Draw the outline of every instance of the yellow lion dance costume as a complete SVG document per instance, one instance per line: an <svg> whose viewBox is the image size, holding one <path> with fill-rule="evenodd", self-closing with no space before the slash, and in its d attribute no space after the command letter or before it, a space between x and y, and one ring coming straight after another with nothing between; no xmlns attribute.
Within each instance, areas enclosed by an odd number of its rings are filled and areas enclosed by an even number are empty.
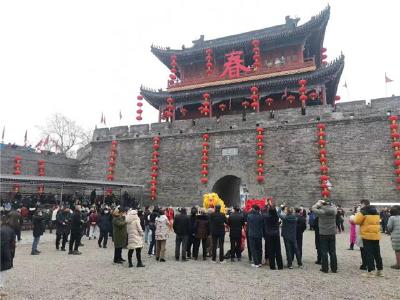
<svg viewBox="0 0 400 300"><path fill-rule="evenodd" d="M223 201L218 195L217 193L207 193L203 195L203 207L206 208L204 209L215 208L216 205L220 205L221 207L221 213L226 213L226 209L225 205Z"/></svg>

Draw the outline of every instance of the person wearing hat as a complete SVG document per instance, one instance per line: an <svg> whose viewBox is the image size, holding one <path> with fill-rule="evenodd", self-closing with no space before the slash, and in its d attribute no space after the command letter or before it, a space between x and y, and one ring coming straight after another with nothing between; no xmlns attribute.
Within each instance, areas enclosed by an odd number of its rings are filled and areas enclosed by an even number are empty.
<svg viewBox="0 0 400 300"><path fill-rule="evenodd" d="M324 273L329 273L328 258L328 252L330 257L330 265L332 274L337 272L336 240L336 218L337 210L336 206L332 203L324 200L320 200L312 206L311 210L316 214L318 218L319 238L319 245L321 253L321 261L322 267L320 271Z"/></svg>
<svg viewBox="0 0 400 300"><path fill-rule="evenodd" d="M127 238L127 223L125 219L125 211L121 210L123 209L114 209L112 222L113 228L114 250L114 263L121 264L125 261L122 257L122 248L126 246Z"/></svg>
<svg viewBox="0 0 400 300"><path fill-rule="evenodd" d="M76 205L71 220L71 234L69 244L69 253L67 254L78 255L82 254L83 253L79 252L79 248L81 237L81 231L83 222L84 222L81 217L81 207L80 205Z"/></svg>

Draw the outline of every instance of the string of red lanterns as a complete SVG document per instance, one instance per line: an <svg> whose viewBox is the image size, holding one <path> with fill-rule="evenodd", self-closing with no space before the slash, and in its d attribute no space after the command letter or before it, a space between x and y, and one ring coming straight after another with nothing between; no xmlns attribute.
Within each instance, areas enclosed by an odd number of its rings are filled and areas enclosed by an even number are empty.
<svg viewBox="0 0 400 300"><path fill-rule="evenodd" d="M38 163L38 176L45 176L45 161L43 160L39 160ZM44 185L42 184L38 186L38 192L39 194L43 194L44 192Z"/></svg>
<svg viewBox="0 0 400 300"><path fill-rule="evenodd" d="M166 109L164 113L164 116L167 121L172 121L173 115L174 115L175 107L173 104L174 103L174 99L172 97L168 97L166 100L167 104Z"/></svg>
<svg viewBox="0 0 400 300"><path fill-rule="evenodd" d="M392 141L392 145L394 152L394 160L396 179L395 178L396 185L396 189L400 191L400 134L398 130L399 128L397 121L398 121L398 116L389 116L391 136L393 143Z"/></svg>
<svg viewBox="0 0 400 300"><path fill-rule="evenodd" d="M251 107L258 112L259 110L259 93L258 95L259 89L255 86L254 86L250 88L251 94L251 98L252 100Z"/></svg>
<svg viewBox="0 0 400 300"><path fill-rule="evenodd" d="M20 175L21 173L21 169L22 163L21 165L22 157L17 155L14 160L14 174L16 175ZM20 185L18 184L14 184L13 187L13 191L16 193L18 193L20 189Z"/></svg>
<svg viewBox="0 0 400 300"><path fill-rule="evenodd" d="M114 179L115 169L116 163L117 151L118 141L114 140L111 141L111 146L110 150L108 166L106 179L109 181L113 181ZM112 188L107 188L106 192L107 192L108 196L112 194Z"/></svg>
<svg viewBox="0 0 400 300"><path fill-rule="evenodd" d="M208 163L209 143L209 133L208 135L207 133L202 135L203 142L202 143L202 149L201 168L201 177L200 182L204 184L207 184L208 182Z"/></svg>
<svg viewBox="0 0 400 300"><path fill-rule="evenodd" d="M141 116L143 112L142 108L143 104L142 102L143 98L142 94L137 96L137 102L138 100L137 104L138 108L136 111L137 114L136 119L136 120L140 121L142 120L142 116Z"/></svg>
<svg viewBox="0 0 400 300"><path fill-rule="evenodd" d="M327 60L326 62L327 56L326 54L325 54L327 50L326 48L321 48L321 61L322 65L327 65Z"/></svg>
<svg viewBox="0 0 400 300"><path fill-rule="evenodd" d="M199 109L202 115L207 116L208 114L209 116L211 103L210 98L210 94L206 93L202 94L203 98L202 106L199 107Z"/></svg>
<svg viewBox="0 0 400 300"><path fill-rule="evenodd" d="M212 75L213 71L213 58L212 56L213 52L211 48L207 48L209 49L206 49L206 73L208 76Z"/></svg>
<svg viewBox="0 0 400 300"><path fill-rule="evenodd" d="M328 173L329 169L327 165L328 162L327 159L326 141L325 124L321 123L317 124L318 131L317 132L319 149L320 163L321 164L320 168L321 174L320 178L321 184L320 186L322 191L321 192L322 197L325 198L325 199L329 197L330 193L327 182L329 178Z"/></svg>
<svg viewBox="0 0 400 300"><path fill-rule="evenodd" d="M176 74L177 72L177 68L176 70L177 64L176 58L177 59L176 55L171 55L170 60L171 70L171 74L169 75L169 79L170 78L168 82L169 86L170 86L174 85L175 81L177 78Z"/></svg>
<svg viewBox="0 0 400 300"><path fill-rule="evenodd" d="M257 176L256 178L258 183L261 184L265 181L264 172L264 158L263 160L264 152L264 137L263 132L264 134L264 128L260 127L257 127L256 132L257 130L257 137L256 135L257 143L257 151L256 149L257 159L256 163L257 167Z"/></svg>
<svg viewBox="0 0 400 300"><path fill-rule="evenodd" d="M158 168L159 160L159 154L158 150L160 147L160 138L158 137L154 137L153 140L153 149L151 163L152 163L151 168L151 172L150 191L151 199L152 201L156 200L157 196L157 180L159 173L159 166Z"/></svg>
<svg viewBox="0 0 400 300"><path fill-rule="evenodd" d="M253 54L253 70L256 71L260 66L260 47L259 49L260 41L258 40L253 40L252 42L253 50L252 48Z"/></svg>
<svg viewBox="0 0 400 300"><path fill-rule="evenodd" d="M298 82L300 87L299 90L299 94L300 94L299 98L301 102L301 106L303 110L305 109L306 105L306 101L308 100L308 96L306 94L307 90L306 88L307 80L303 79L302 79Z"/></svg>

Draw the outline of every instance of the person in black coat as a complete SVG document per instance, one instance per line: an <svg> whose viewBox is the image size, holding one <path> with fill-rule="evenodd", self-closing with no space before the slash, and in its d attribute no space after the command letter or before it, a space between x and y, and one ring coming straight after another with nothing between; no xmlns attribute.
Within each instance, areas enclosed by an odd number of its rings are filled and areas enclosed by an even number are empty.
<svg viewBox="0 0 400 300"><path fill-rule="evenodd" d="M303 234L307 227L306 223L306 219L301 209L302 208L295 208L295 213L297 217L296 234L296 238L297 246L300 258L301 260L302 256L303 236Z"/></svg>
<svg viewBox="0 0 400 300"><path fill-rule="evenodd" d="M102 248L107 248L108 235L112 230L112 225L110 216L110 212L108 208L105 208L101 213L99 220L97 225L98 225L100 232L98 243L99 248L104 247ZM101 243L102 244L104 245L102 247Z"/></svg>
<svg viewBox="0 0 400 300"><path fill-rule="evenodd" d="M2 272L7 270L13 268L13 261L15 254L15 233L13 229L8 225L8 221L7 217L2 216L1 221L0 235L1 241L0 245L1 259L1 265L0 263L1 271Z"/></svg>
<svg viewBox="0 0 400 300"><path fill-rule="evenodd" d="M199 249L200 245L200 241L202 244L203 256L203 260L206 260L207 242L210 233L209 218L208 216L203 209L200 209L199 212L200 214L196 217L195 224L195 236L193 250L193 257L196 261L198 258Z"/></svg>
<svg viewBox="0 0 400 300"><path fill-rule="evenodd" d="M191 259L192 249L193 244L194 246L195 232L195 224L197 212L197 208L196 207L192 207L191 210L191 214L189 218L189 232L187 246L187 258Z"/></svg>
<svg viewBox="0 0 400 300"><path fill-rule="evenodd" d="M41 210L36 210L36 211L32 218L33 228L33 237L34 237L32 245L31 255L37 255L41 253L37 248L38 245L40 240L40 236L44 234L45 229L44 218Z"/></svg>
<svg viewBox="0 0 400 300"><path fill-rule="evenodd" d="M263 217L260 212L260 208L258 205L254 205L250 213L248 214L247 219L249 241L253 258L253 262L252 266L257 268L261 267L262 259L262 240L264 228L264 224Z"/></svg>
<svg viewBox="0 0 400 300"><path fill-rule="evenodd" d="M178 261L179 260L179 256L181 244L182 244L182 261L187 261L186 256L187 246L189 231L190 222L189 217L188 217L186 212L186 208L181 208L180 210L180 214L176 215L174 219L173 225L173 229L176 235L175 255L175 259Z"/></svg>
<svg viewBox="0 0 400 300"><path fill-rule="evenodd" d="M78 251L80 243L82 230L82 225L84 221L81 216L81 206L76 204L75 208L71 221L71 234L69 244L69 254L78 255L82 253Z"/></svg>
<svg viewBox="0 0 400 300"><path fill-rule="evenodd" d="M234 207L234 212L229 216L228 221L228 225L230 228L231 260L232 261L234 261L235 255L239 262L241 259L241 241L242 231L244 224L245 223L243 214L240 213L240 211L239 207Z"/></svg>
<svg viewBox="0 0 400 300"><path fill-rule="evenodd" d="M320 245L319 225L319 217L317 216L314 221L314 225L315 241L315 247L317 251L317 259L315 263L316 264L321 265L322 259L322 257Z"/></svg>
<svg viewBox="0 0 400 300"><path fill-rule="evenodd" d="M216 204L215 208L215 212L210 214L210 230L212 238L212 261L216 263L216 250L219 245L219 261L223 263L224 257L224 245L225 229L225 225L227 222L226 216L220 212L221 206Z"/></svg>
<svg viewBox="0 0 400 300"><path fill-rule="evenodd" d="M151 240L149 245L148 254L150 258L153 254L156 242L155 237L155 232L156 228L155 221L156 219L159 215L159 207L157 206L155 206L152 212L148 216L149 225L149 229L151 233Z"/></svg>
<svg viewBox="0 0 400 300"><path fill-rule="evenodd" d="M273 205L268 208L267 214L264 215L264 230L266 241L268 245L268 249L269 251L268 256L270 269L275 270L276 268L275 262L279 270L283 269L283 262L282 258L279 231L280 226L279 219L276 209Z"/></svg>
<svg viewBox="0 0 400 300"><path fill-rule="evenodd" d="M60 209L58 213L57 212L56 221L57 226L56 233L56 249L58 250L61 239L62 237L62 242L61 251L66 251L65 247L70 231L71 216L69 208L65 208L61 211Z"/></svg>

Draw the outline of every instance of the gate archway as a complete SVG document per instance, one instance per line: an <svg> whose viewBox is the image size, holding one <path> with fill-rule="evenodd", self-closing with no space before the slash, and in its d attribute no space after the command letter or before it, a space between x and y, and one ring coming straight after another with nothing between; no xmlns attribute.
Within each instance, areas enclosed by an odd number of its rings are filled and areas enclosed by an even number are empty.
<svg viewBox="0 0 400 300"><path fill-rule="evenodd" d="M235 205L240 206L240 190L241 180L239 177L232 175L227 175L217 180L213 186L212 191L218 194L220 198L224 201L226 207L235 206Z"/></svg>

